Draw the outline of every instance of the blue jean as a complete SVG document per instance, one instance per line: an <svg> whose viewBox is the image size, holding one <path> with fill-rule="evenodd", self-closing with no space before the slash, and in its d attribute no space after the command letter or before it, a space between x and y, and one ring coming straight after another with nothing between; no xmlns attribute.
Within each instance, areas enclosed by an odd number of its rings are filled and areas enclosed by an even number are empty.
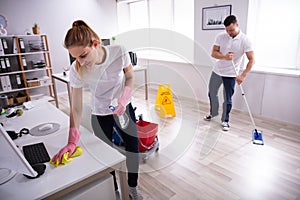
<svg viewBox="0 0 300 200"><path fill-rule="evenodd" d="M210 100L210 113L213 117L218 115L219 105L219 103L218 92L221 85L223 83L224 88L223 93L224 100L223 105L223 110L221 120L223 122L229 122L229 114L231 110L232 106L232 97L234 93L235 85L235 78L233 77L224 77L220 76L213 72L212 72L209 83L209 91L208 95Z"/></svg>

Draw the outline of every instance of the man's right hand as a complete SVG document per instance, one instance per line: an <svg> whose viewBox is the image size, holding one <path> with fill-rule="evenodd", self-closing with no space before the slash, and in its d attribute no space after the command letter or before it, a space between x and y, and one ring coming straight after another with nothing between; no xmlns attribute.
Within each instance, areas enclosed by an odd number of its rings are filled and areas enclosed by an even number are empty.
<svg viewBox="0 0 300 200"><path fill-rule="evenodd" d="M232 60L234 55L234 53L232 52L227 52L229 53L225 54L224 59L227 60Z"/></svg>

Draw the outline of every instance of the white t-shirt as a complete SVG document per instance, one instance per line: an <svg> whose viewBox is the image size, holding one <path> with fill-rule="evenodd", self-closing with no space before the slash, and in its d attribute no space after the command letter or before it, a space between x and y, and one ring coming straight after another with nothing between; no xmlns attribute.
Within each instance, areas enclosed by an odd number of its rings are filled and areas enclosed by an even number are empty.
<svg viewBox="0 0 300 200"><path fill-rule="evenodd" d="M234 53L234 57L233 59L236 69L237 72L241 72L243 67L243 57L246 52L254 51L251 43L247 36L240 30L239 34L235 37L233 38L228 35L227 32L223 32L217 35L214 45L219 46L220 48L220 53L223 54L227 54L228 52L232 52ZM236 77L236 74L233 68L231 60L227 60L221 59L216 61L214 65L213 70L215 73L221 76L228 77Z"/></svg>
<svg viewBox="0 0 300 200"><path fill-rule="evenodd" d="M121 94L124 87L125 79L124 73L123 69L129 66L131 62L128 52L126 51L124 47L117 45L111 45L109 46L103 46L106 52L106 56L105 60L102 64L98 65L94 65L91 69L84 72L80 78L79 74L75 71L75 66L76 62L73 62L70 71L70 83L71 87L77 88L81 88L85 85L88 85L91 93L91 104L92 114L99 115L107 115L113 113L108 107L112 104L113 99L115 102Z"/></svg>

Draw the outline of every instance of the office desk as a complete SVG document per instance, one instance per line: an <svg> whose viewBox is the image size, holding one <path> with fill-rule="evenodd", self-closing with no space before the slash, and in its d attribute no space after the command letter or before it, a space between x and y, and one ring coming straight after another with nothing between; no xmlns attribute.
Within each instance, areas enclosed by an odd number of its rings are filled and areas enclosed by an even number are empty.
<svg viewBox="0 0 300 200"><path fill-rule="evenodd" d="M49 163L46 163L47 168L43 175L36 179L28 179L21 174L17 174L14 178L0 186L0 195L1 199L9 200L24 199L58 199L62 196L84 186L116 169L120 172L120 182L122 197L124 199L128 199L127 181L125 169L126 165L125 161L125 157L116 150L106 144L95 136L85 128L81 126L80 128L81 136L78 145L82 147L83 151L82 155L73 159L68 165L62 165L56 168ZM44 103L36 105L33 109L24 112L23 116L1 121L6 129L18 131L22 128L26 127L30 129L41 123L50 122L55 122L61 124L60 128L57 132L44 136L37 136L25 135L13 141L19 146L40 142L44 142L51 158L57 151L67 143L68 135L69 117L49 103Z"/></svg>
<svg viewBox="0 0 300 200"><path fill-rule="evenodd" d="M55 80L55 79L62 82L67 84L68 98L69 98L70 108L71 106L71 94L70 85L69 76L69 72L66 72L66 75L63 75L63 73L52 74L52 79L53 87L55 98L56 107L59 108L58 100L57 91Z"/></svg>
<svg viewBox="0 0 300 200"><path fill-rule="evenodd" d="M134 66L133 68L134 72L144 72L144 78L145 94L145 100L148 100L148 86L147 75L148 69L147 71L147 66Z"/></svg>
<svg viewBox="0 0 300 200"><path fill-rule="evenodd" d="M53 89L54 91L56 107L59 108L59 106L57 94L57 90L55 82L55 80L57 80L67 84L67 87L69 102L71 106L71 92L70 87L69 72L66 72L66 76L63 75L63 73L60 73L52 74ZM134 72L144 72L144 77L145 95L145 99L148 100L148 89L147 72L147 67L145 66L134 66L133 68Z"/></svg>

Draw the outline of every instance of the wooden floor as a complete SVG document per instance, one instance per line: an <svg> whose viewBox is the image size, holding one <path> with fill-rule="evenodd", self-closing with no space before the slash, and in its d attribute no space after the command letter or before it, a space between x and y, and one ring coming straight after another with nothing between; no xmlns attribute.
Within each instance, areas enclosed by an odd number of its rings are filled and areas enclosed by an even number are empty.
<svg viewBox="0 0 300 200"><path fill-rule="evenodd" d="M290 124L265 118L258 116L254 116L258 131L262 129L265 145L261 146L252 144L251 139L253 129L248 114L233 110L231 114L230 129L227 133L221 130L220 117L215 118L210 122L203 121L203 116L208 112L208 105L188 99L174 97L175 108L177 116L173 118L160 118L155 111L154 106L156 98L156 91L150 91L149 100L144 100L144 92L141 88L134 93L133 105L137 107L136 114L143 114L144 120L159 123L159 152L150 154L146 162L140 164L139 187L145 199L163 200L218 199L264 199L300 199L300 125ZM64 112L69 113L67 94L59 97L60 107Z"/></svg>

